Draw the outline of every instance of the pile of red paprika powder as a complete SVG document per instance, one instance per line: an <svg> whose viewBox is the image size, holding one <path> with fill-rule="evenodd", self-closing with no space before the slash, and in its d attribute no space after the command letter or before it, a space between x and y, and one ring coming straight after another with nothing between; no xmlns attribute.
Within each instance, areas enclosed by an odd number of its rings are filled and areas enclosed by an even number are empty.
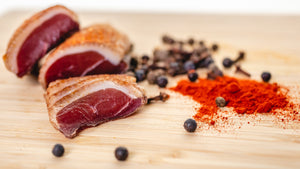
<svg viewBox="0 0 300 169"><path fill-rule="evenodd" d="M298 112L294 110L294 104L289 101L288 95L288 89L279 85L276 83L270 83L260 82L253 80L243 79L239 79L232 77L226 76L222 76L224 77L219 77L214 80L204 79L199 78L196 82L192 82L188 80L182 80L178 82L177 86L170 88L172 90L180 93L183 95L192 97L193 100L201 104L201 108L197 108L197 113L193 117L198 121L206 123L214 126L216 120L218 120L217 112L219 108L216 106L215 99L220 96L224 98L227 103L226 107L232 107L235 112L239 114L247 114L264 113L275 114L279 112L277 111L291 110L289 116L294 120L300 121Z"/></svg>

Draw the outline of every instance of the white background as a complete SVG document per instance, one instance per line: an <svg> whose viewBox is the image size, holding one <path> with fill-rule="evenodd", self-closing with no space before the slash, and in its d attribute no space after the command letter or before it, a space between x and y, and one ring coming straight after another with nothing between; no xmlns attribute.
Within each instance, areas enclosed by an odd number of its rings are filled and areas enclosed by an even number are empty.
<svg viewBox="0 0 300 169"><path fill-rule="evenodd" d="M300 0L204 0L135 0L63 0L59 1L55 0L1 0L0 7L0 14L12 9L22 9L29 10L36 9L45 8L51 5L58 4L66 5L68 7L74 10L90 10L107 11L144 12L162 12L166 13L170 12L185 13L227 13L266 14L300 15Z"/></svg>

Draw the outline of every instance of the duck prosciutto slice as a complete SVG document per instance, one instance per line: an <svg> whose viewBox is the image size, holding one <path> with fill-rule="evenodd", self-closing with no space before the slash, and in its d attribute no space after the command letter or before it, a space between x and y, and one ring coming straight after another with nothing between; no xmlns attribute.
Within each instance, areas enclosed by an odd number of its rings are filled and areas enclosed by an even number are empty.
<svg viewBox="0 0 300 169"><path fill-rule="evenodd" d="M15 32L9 42L6 53L3 57L5 64L6 68L10 71L14 73L19 77L21 77L30 72L39 59L43 57L50 50L58 45L68 37L75 32L79 30L79 25L78 20L76 14L65 7L60 5L56 5L40 12L34 15L23 23Z"/></svg>
<svg viewBox="0 0 300 169"><path fill-rule="evenodd" d="M89 75L91 76L69 78L55 81L50 83L45 95L49 115L49 119L52 125L67 137L72 138L76 136L79 130L90 126L94 126L108 121L126 117L134 113L139 108L145 104L147 99L143 89L138 86L134 77L123 75Z"/></svg>
<svg viewBox="0 0 300 169"><path fill-rule="evenodd" d="M116 74L121 73L128 67L124 60L126 55L130 49L130 43L127 37L109 25L105 24L98 24L86 28L76 33L69 38L51 53L47 57L40 71L39 80L43 87L46 88L50 82L60 79L65 79L71 77L99 74Z"/></svg>

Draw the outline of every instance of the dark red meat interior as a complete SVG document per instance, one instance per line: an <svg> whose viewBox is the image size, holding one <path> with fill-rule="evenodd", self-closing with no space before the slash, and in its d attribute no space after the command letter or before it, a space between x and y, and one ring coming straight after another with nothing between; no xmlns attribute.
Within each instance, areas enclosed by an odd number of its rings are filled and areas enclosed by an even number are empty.
<svg viewBox="0 0 300 169"><path fill-rule="evenodd" d="M133 113L137 108L141 106L141 98L133 99L126 94L121 91L111 88L106 89L100 90L77 100L65 107L57 113L56 119L59 125L59 129L65 136L70 138L75 136L77 130L83 127L90 126L94 126L104 122L123 117L125 117Z"/></svg>
<svg viewBox="0 0 300 169"><path fill-rule="evenodd" d="M18 71L17 76L21 77L31 70L32 66L42 57L50 50L55 47L63 41L68 37L75 32L79 30L79 24L73 20L69 16L62 14L57 14L43 23L41 25L34 29L26 39L22 45L18 54L17 59Z"/></svg>
<svg viewBox="0 0 300 169"><path fill-rule="evenodd" d="M45 75L45 80L47 85L51 82L56 80L59 79L63 79L71 77L76 77L88 75L99 74L117 74L123 72L126 68L127 66L125 62L121 61L118 65L114 65L103 57L102 55L97 52L93 51L87 51L85 52L79 53L63 56L50 66Z"/></svg>

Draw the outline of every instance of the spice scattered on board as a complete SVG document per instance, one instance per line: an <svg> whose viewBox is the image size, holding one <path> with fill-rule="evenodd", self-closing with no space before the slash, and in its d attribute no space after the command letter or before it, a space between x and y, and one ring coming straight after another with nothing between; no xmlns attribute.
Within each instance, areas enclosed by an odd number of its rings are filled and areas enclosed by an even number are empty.
<svg viewBox="0 0 300 169"><path fill-rule="evenodd" d="M247 114L266 113L274 116L279 115L278 118L283 121L287 120L300 121L300 115L295 109L296 106L293 102L289 101L288 90L286 87L281 86L276 83L266 83L253 80L243 79L239 79L232 77L224 76L222 77L218 77L214 80L200 79L196 82L191 82L188 80L182 80L178 82L177 86L170 88L172 90L180 93L186 96L190 96L195 101L201 104L201 107L197 108L197 113L193 117L199 121L211 125L215 125L216 121L223 120L221 116L218 116L218 110L220 110L215 102L216 98L221 96L225 99L227 104L226 107L232 107L234 111L239 114ZM282 114L281 112L285 111L287 110L288 114Z"/></svg>

